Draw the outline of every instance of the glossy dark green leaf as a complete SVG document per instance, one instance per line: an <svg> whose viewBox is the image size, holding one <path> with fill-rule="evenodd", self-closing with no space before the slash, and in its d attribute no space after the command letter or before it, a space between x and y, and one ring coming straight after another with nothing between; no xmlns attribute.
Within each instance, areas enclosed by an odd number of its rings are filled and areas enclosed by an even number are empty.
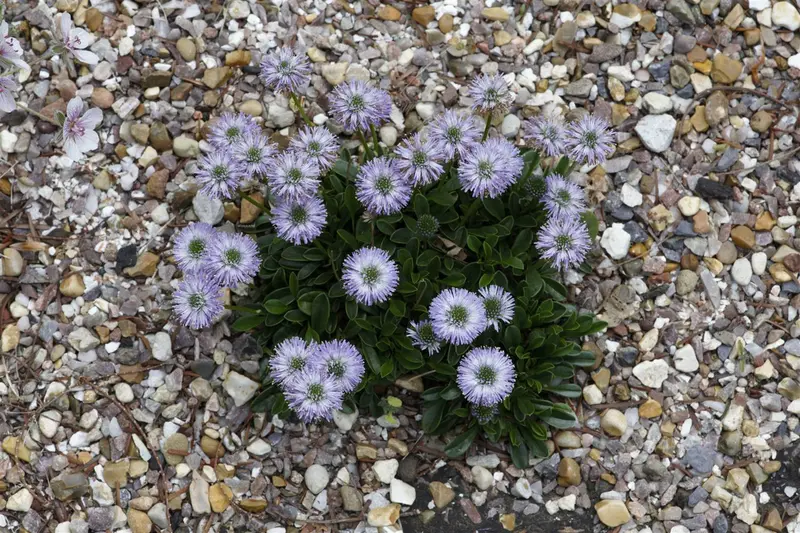
<svg viewBox="0 0 800 533"><path fill-rule="evenodd" d="M261 325L264 321L265 317L262 315L252 315L250 316L245 316L241 317L235 321L232 325L232 329L235 331L247 331L257 327Z"/></svg>
<svg viewBox="0 0 800 533"><path fill-rule="evenodd" d="M320 293L314 298L311 311L311 317L310 324L316 331L321 332L326 331L330 312L330 303L326 294L324 293Z"/></svg>
<svg viewBox="0 0 800 533"><path fill-rule="evenodd" d="M461 433L447 444L444 450L448 457L459 457L465 454L474 440L477 436L479 432L479 426L474 425L462 433Z"/></svg>

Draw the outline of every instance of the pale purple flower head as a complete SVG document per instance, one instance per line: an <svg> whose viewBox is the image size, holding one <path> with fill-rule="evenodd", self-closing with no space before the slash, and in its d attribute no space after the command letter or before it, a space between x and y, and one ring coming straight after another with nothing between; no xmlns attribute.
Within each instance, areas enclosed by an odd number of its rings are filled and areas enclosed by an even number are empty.
<svg viewBox="0 0 800 533"><path fill-rule="evenodd" d="M210 143L221 150L229 151L235 147L238 142L244 138L247 133L260 133L260 129L251 116L243 113L224 112L211 126L208 138Z"/></svg>
<svg viewBox="0 0 800 533"><path fill-rule="evenodd" d="M309 159L316 163L321 171L326 171L332 167L336 160L339 150L339 144L335 136L324 126L311 127L304 127L291 141L289 148L293 151L303 154Z"/></svg>
<svg viewBox="0 0 800 533"><path fill-rule="evenodd" d="M405 179L415 186L422 186L438 181L443 171L443 166L439 163L446 159L445 151L439 143L425 138L418 132L412 137L407 139L395 150L397 157L397 167L403 174Z"/></svg>
<svg viewBox="0 0 800 533"><path fill-rule="evenodd" d="M73 27L72 19L70 13L62 13L60 17L60 24L62 44L68 53L78 60L88 65L96 65L99 61L99 57L94 53L84 49L90 45L90 34L83 29Z"/></svg>
<svg viewBox="0 0 800 533"><path fill-rule="evenodd" d="M308 84L312 68L305 54L289 47L283 47L265 56L260 65L261 70L260 75L268 87L280 92L285 91L298 93Z"/></svg>
<svg viewBox="0 0 800 533"><path fill-rule="evenodd" d="M24 70L29 71L31 67L23 60L23 51L18 40L8 35L9 28L7 22L3 21L0 24L0 65L11 66Z"/></svg>
<svg viewBox="0 0 800 533"><path fill-rule="evenodd" d="M269 170L267 180L273 194L283 200L296 200L313 196L317 191L320 185L319 168L315 162L302 153L288 151L280 154L273 158Z"/></svg>
<svg viewBox="0 0 800 533"><path fill-rule="evenodd" d="M289 405L301 420L308 423L321 419L330 420L333 416L334 411L340 409L342 405L344 393L339 384L333 377L321 372L306 371L289 383L284 394Z"/></svg>
<svg viewBox="0 0 800 533"><path fill-rule="evenodd" d="M614 151L614 137L609 128L609 123L605 120L594 115L587 115L579 120L570 124L567 129L565 143L569 157L583 164L595 165L603 163Z"/></svg>
<svg viewBox="0 0 800 533"><path fill-rule="evenodd" d="M576 184L557 174L551 174L545 179L546 187L546 192L542 199L546 209L552 217L566 218L577 217L587 209L584 191Z"/></svg>
<svg viewBox="0 0 800 533"><path fill-rule="evenodd" d="M272 208L271 221L276 230L279 237L296 245L305 244L311 242L321 234L326 223L327 211L323 201L317 196L293 200L281 201Z"/></svg>
<svg viewBox="0 0 800 533"><path fill-rule="evenodd" d="M364 359L353 344L345 340L331 340L318 345L310 362L311 371L326 374L338 383L344 393L351 392L357 388L360 383L365 371Z"/></svg>
<svg viewBox="0 0 800 533"><path fill-rule="evenodd" d="M276 145L269 142L268 138L261 132L259 130L246 132L233 146L233 154L235 159L239 162L245 175L249 177L257 176L262 178L267 174L272 157L276 151Z"/></svg>
<svg viewBox="0 0 800 533"><path fill-rule="evenodd" d="M202 270L206 267L212 243L217 237L217 232L210 224L198 222L185 227L177 236L174 243L173 252L178 266L186 273L196 272Z"/></svg>
<svg viewBox="0 0 800 533"><path fill-rule="evenodd" d="M582 263L591 245L587 228L577 215L568 217L551 217L543 228L539 230L536 246L543 258L550 260L557 269L566 270L571 267L575 267Z"/></svg>
<svg viewBox="0 0 800 533"><path fill-rule="evenodd" d="M246 176L243 167L234 156L232 150L217 149L201 157L198 163L198 170L195 178L201 186L201 191L211 198L224 199L232 198Z"/></svg>
<svg viewBox="0 0 800 533"><path fill-rule="evenodd" d="M14 111L16 108L15 98L13 93L17 90L18 86L13 77L8 76L6 77L0 77L0 111L7 113Z"/></svg>
<svg viewBox="0 0 800 533"><path fill-rule="evenodd" d="M392 106L391 98L385 91L375 88L360 80L354 80L337 85L330 98L330 110L336 121L349 131L369 130L371 126L377 127L390 118Z"/></svg>
<svg viewBox="0 0 800 533"><path fill-rule="evenodd" d="M418 322L412 321L407 329L407 335L413 345L421 350L426 351L431 355L439 352L441 348L441 341L437 336L434 330L431 320L422 320Z"/></svg>
<svg viewBox="0 0 800 533"><path fill-rule="evenodd" d="M253 239L246 235L238 233L224 233L220 232L212 242L206 269L224 287L234 287L242 283L249 283L258 272L260 267L260 259L258 247Z"/></svg>
<svg viewBox="0 0 800 533"><path fill-rule="evenodd" d="M553 157L564 153L566 149L566 128L561 120L556 117L548 117L540 115L527 120L524 125L524 137L529 144L546 156Z"/></svg>
<svg viewBox="0 0 800 533"><path fill-rule="evenodd" d="M448 109L440 116L431 121L427 137L440 145L445 155L446 160L452 159L457 154L462 160L479 144L482 133L473 115Z"/></svg>
<svg viewBox="0 0 800 533"><path fill-rule="evenodd" d="M445 341L458 345L468 344L475 340L486 328L487 320L483 303L478 295L462 288L450 288L444 290L432 300L428 313L433 325L434 331L437 337Z"/></svg>
<svg viewBox="0 0 800 533"><path fill-rule="evenodd" d="M397 263L391 259L389 253L379 248L371 247L364 247L350 254L343 263L342 276L345 291L358 302L370 306L376 303L384 302L389 299L396 289L399 282L399 276Z"/></svg>
<svg viewBox="0 0 800 533"><path fill-rule="evenodd" d="M513 95L510 91L508 84L501 74L488 75L484 74L472 80L468 88L468 94L473 100L472 107L474 111L481 113L501 112L506 110L510 106L514 99Z"/></svg>
<svg viewBox="0 0 800 533"><path fill-rule="evenodd" d="M182 324L193 329L201 329L210 325L223 311L222 294L222 287L206 272L194 272L186 275L173 295L173 308Z"/></svg>
<svg viewBox="0 0 800 533"><path fill-rule="evenodd" d="M292 337L283 341L276 346L274 354L270 360L271 377L284 388L291 384L294 380L310 367L310 360L316 351L317 343L308 343L299 337Z"/></svg>
<svg viewBox="0 0 800 533"><path fill-rule="evenodd" d="M462 188L477 198L485 196L494 198L504 193L519 177L522 171L524 163L518 149L507 140L500 138L492 138L479 145L468 154L459 165L458 173Z"/></svg>
<svg viewBox="0 0 800 533"><path fill-rule="evenodd" d="M361 166L356 181L356 195L359 201L365 206L368 211L381 215L388 215L401 211L408 203L411 196L411 188L408 182L400 173L396 160L385 157L378 157Z"/></svg>
<svg viewBox="0 0 800 533"><path fill-rule="evenodd" d="M499 332L500 323L510 323L513 318L515 306L514 300L510 293L496 285L491 285L480 289L479 294L483 302L484 308L486 315L488 326L493 328Z"/></svg>
<svg viewBox="0 0 800 533"><path fill-rule="evenodd" d="M467 400L475 405L486 406L496 405L505 399L513 391L516 375L514 364L510 357L501 349L494 347L478 347L471 349L459 364L457 379L458 386Z"/></svg>
<svg viewBox="0 0 800 533"><path fill-rule="evenodd" d="M99 136L94 130L103 120L102 110L95 108L89 109L84 112L85 107L83 101L78 97L74 97L68 103L62 131L64 140L63 147L67 156L74 161L80 160L84 153L97 149L99 145Z"/></svg>

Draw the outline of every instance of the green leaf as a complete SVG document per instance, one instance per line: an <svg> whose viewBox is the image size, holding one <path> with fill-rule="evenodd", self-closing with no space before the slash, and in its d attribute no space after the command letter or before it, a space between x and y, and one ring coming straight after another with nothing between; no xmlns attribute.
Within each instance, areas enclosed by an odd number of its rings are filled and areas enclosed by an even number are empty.
<svg viewBox="0 0 800 533"><path fill-rule="evenodd" d="M254 315L250 316L244 316L238 319L234 322L232 326L233 330L241 332L250 330L259 326L264 322L265 317L262 315Z"/></svg>
<svg viewBox="0 0 800 533"><path fill-rule="evenodd" d="M544 390L564 397L571 398L578 398L581 396L582 390L579 385L573 384L561 384L559 385L553 385L545 386Z"/></svg>
<svg viewBox="0 0 800 533"><path fill-rule="evenodd" d="M282 315L288 311L289 307L281 301L276 299L271 299L264 302L264 307L268 313L276 315Z"/></svg>
<svg viewBox="0 0 800 533"><path fill-rule="evenodd" d="M474 425L447 444L444 450L448 457L458 457L466 453L466 452L478 434L480 429L479 425Z"/></svg>
<svg viewBox="0 0 800 533"><path fill-rule="evenodd" d="M359 247L358 243L353 234L348 231L344 229L337 230L337 234L340 238L346 242L348 246L355 249Z"/></svg>
<svg viewBox="0 0 800 533"><path fill-rule="evenodd" d="M330 313L330 303L326 294L324 293L320 293L314 298L311 311L311 316L310 325L317 331L322 332L326 330Z"/></svg>
<svg viewBox="0 0 800 533"><path fill-rule="evenodd" d="M444 388L440 394L440 398L447 401L451 401L461 397L462 393L456 383L451 383L446 387Z"/></svg>
<svg viewBox="0 0 800 533"><path fill-rule="evenodd" d="M577 423L577 419L571 409L565 404L554 404L549 416L540 416L542 421L551 426L560 429L570 429L575 427Z"/></svg>
<svg viewBox="0 0 800 533"><path fill-rule="evenodd" d="M509 453L512 459L513 464L518 468L523 469L527 468L529 465L529 453L526 445L523 441L518 445L513 445L509 442L507 445Z"/></svg>
<svg viewBox="0 0 800 533"><path fill-rule="evenodd" d="M447 402L443 401L438 401L429 403L424 406L422 421L422 427L426 434L435 434L436 430L439 426L447 406Z"/></svg>
<svg viewBox="0 0 800 533"><path fill-rule="evenodd" d="M504 202L499 198L495 198L483 197L483 204L487 211L494 217L498 220L502 220L505 214Z"/></svg>
<svg viewBox="0 0 800 533"><path fill-rule="evenodd" d="M592 211L586 211L581 214L582 221L586 224L589 233L590 239L593 241L597 237L599 228L599 223L597 218Z"/></svg>

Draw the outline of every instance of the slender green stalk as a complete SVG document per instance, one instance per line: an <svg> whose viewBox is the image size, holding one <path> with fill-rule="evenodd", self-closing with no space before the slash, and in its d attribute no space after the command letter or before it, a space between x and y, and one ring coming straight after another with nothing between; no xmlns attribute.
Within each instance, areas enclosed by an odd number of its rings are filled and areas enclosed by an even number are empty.
<svg viewBox="0 0 800 533"><path fill-rule="evenodd" d="M256 200L249 195L244 193L240 191L240 195L242 198L244 200L259 208L263 212L269 214L270 212L269 208L263 203Z"/></svg>
<svg viewBox="0 0 800 533"><path fill-rule="evenodd" d="M375 148L375 152L380 156L384 154L379 142L378 134L374 126L371 123L370 127L372 135L373 143Z"/></svg>
<svg viewBox="0 0 800 533"><path fill-rule="evenodd" d="M357 133L362 144L364 148L367 159L371 159L372 157L372 151L367 141L363 131L357 129Z"/></svg>
<svg viewBox="0 0 800 533"><path fill-rule="evenodd" d="M31 109L24 104L18 101L17 105L20 109L29 113L42 120L50 123L58 127L62 127L62 125L60 124L53 118L48 117L36 111Z"/></svg>
<svg viewBox="0 0 800 533"><path fill-rule="evenodd" d="M321 251L328 257L331 269L332 270L337 281L340 281L341 279L337 270L336 269L334 261L332 256L330 250L325 248L320 242L319 239L315 239L313 242L315 246Z"/></svg>
<svg viewBox="0 0 800 533"><path fill-rule="evenodd" d="M294 93L290 93L290 97L305 123L310 127L313 127L314 125L313 121L308 117L304 109L301 101L299 97Z"/></svg>
<svg viewBox="0 0 800 533"><path fill-rule="evenodd" d="M486 140L488 137L491 125L492 114L493 113L489 112L486 117L485 127L482 138L482 142Z"/></svg>

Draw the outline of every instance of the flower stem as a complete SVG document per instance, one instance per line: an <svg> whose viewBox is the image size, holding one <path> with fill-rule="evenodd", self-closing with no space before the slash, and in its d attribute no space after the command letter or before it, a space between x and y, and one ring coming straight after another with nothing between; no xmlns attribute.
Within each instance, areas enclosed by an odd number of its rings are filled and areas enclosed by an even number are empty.
<svg viewBox="0 0 800 533"><path fill-rule="evenodd" d="M263 213L269 214L270 212L269 208L263 203L256 200L249 195L244 193L240 191L240 194L243 200L244 200L259 208Z"/></svg>
<svg viewBox="0 0 800 533"><path fill-rule="evenodd" d="M490 111L486 117L485 127L481 141L482 142L484 142L488 137L489 131L490 131L492 115Z"/></svg>
<svg viewBox="0 0 800 533"><path fill-rule="evenodd" d="M332 270L337 281L340 281L341 279L336 269L333 257L330 250L325 248L316 238L313 242L315 246L320 250L328 257L330 264Z"/></svg>
<svg viewBox="0 0 800 533"><path fill-rule="evenodd" d="M371 159L372 157L372 151L366 139L363 131L361 130L357 130L357 133L362 144L364 148L367 159Z"/></svg>
<svg viewBox="0 0 800 533"><path fill-rule="evenodd" d="M290 97L305 123L310 127L314 126L313 122L307 115L300 99L295 93L290 93Z"/></svg>
<svg viewBox="0 0 800 533"><path fill-rule="evenodd" d="M374 126L371 123L370 127L372 135L373 143L375 148L375 152L380 156L384 155L383 154L383 151L380 145L377 132Z"/></svg>
<svg viewBox="0 0 800 533"><path fill-rule="evenodd" d="M17 105L19 108L33 115L41 120L48 122L58 127L62 127L62 125L57 122L54 118L47 117L40 113L31 109L24 104L18 101Z"/></svg>

